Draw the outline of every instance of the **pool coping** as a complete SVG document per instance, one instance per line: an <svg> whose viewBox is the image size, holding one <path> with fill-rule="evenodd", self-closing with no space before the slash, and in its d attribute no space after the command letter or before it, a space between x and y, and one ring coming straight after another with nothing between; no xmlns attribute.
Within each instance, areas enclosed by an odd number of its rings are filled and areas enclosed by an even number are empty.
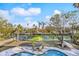
<svg viewBox="0 0 79 59"><path fill-rule="evenodd" d="M22 47L16 47L5 50L1 52L0 51L0 56L10 56L17 53L22 52L28 52L38 55L38 54L42 54L47 51L51 49L60 51L60 52L64 53L69 56L79 56L77 54L72 51L64 50L59 48L53 47L45 47L42 51L38 52L39 51L33 51L31 48L27 49L25 49L29 47L24 48L26 47L24 46ZM16 49L17 48L19 49Z"/></svg>

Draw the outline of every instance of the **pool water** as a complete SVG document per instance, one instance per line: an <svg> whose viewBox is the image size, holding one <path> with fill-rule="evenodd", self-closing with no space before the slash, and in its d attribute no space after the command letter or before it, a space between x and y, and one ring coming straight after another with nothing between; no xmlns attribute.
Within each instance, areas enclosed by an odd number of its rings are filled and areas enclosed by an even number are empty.
<svg viewBox="0 0 79 59"><path fill-rule="evenodd" d="M21 53L17 53L11 56L33 56L34 54L27 52L19 52Z"/></svg>
<svg viewBox="0 0 79 59"><path fill-rule="evenodd" d="M66 54L57 50L49 50L44 53L39 55L36 55L37 56L68 56ZM25 52L19 52L21 53L17 53L11 56L32 56L36 54Z"/></svg>
<svg viewBox="0 0 79 59"><path fill-rule="evenodd" d="M66 54L57 50L49 50L44 53L43 52L42 56L68 56ZM40 55L40 56L41 56L41 55Z"/></svg>

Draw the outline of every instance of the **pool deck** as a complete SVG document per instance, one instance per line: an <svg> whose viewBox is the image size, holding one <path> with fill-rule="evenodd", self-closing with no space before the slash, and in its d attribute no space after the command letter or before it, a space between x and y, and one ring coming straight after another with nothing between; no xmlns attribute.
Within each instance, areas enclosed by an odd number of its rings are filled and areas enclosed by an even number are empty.
<svg viewBox="0 0 79 59"><path fill-rule="evenodd" d="M21 47L16 47L5 50L1 52L0 51L0 56L10 56L17 53L22 52L28 52L38 55L38 54L42 54L48 50L52 49L60 51L64 53L69 56L79 56L79 54L76 52L79 52L79 50L73 50L75 51L71 50L72 51L68 50L64 50L54 47L45 47L42 51L38 52L39 51L32 51L34 50L30 47L26 47L25 46Z"/></svg>

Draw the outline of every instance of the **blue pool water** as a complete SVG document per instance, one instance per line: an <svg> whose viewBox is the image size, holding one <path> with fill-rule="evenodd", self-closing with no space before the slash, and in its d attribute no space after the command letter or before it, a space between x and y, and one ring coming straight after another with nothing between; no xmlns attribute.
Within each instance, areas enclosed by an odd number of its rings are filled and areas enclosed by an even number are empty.
<svg viewBox="0 0 79 59"><path fill-rule="evenodd" d="M44 53L40 55L36 55L38 56L68 56L66 54L57 50L49 50ZM36 54L34 54L27 52L19 52L21 53L17 53L12 56L32 56Z"/></svg>
<svg viewBox="0 0 79 59"><path fill-rule="evenodd" d="M27 52L19 52L21 53L17 53L11 56L33 56L34 54Z"/></svg>
<svg viewBox="0 0 79 59"><path fill-rule="evenodd" d="M57 50L49 50L44 53L43 52L42 56L68 56L66 54ZM41 56L41 55L40 55L40 56Z"/></svg>

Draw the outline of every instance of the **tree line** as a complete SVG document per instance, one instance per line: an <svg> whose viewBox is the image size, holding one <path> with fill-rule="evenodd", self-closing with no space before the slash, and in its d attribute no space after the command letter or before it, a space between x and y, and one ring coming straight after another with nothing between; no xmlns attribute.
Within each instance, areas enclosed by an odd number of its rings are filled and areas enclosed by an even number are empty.
<svg viewBox="0 0 79 59"><path fill-rule="evenodd" d="M16 34L15 33L19 35L21 33L46 33L59 34L59 35L62 34L61 39L63 42L63 35L65 34L69 34L70 35L71 34L72 41L75 42L79 39L79 21L78 23L79 17L78 18L79 12L79 10L74 10L76 11L61 12L61 14L56 14L51 16L51 18L50 18L48 23L42 22L38 22L38 26L37 27L34 23L32 28L23 27L21 24L15 25L14 25L9 22L8 21L8 20L2 17L0 17L0 40L2 40L12 37L12 35ZM75 2L73 5L78 8L79 6L79 4L75 4ZM31 24L27 24L27 26L29 25Z"/></svg>

